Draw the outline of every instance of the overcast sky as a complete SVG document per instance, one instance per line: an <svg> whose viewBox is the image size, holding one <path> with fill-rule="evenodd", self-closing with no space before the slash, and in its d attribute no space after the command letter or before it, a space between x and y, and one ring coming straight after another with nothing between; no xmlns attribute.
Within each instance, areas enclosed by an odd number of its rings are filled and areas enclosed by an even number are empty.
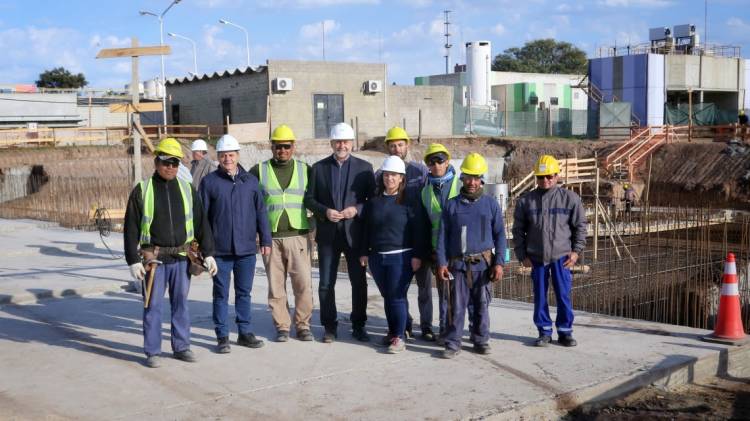
<svg viewBox="0 0 750 421"><path fill-rule="evenodd" d="M165 43L170 44L174 53L166 59L166 77L184 76L193 69L192 47L188 41L168 37L166 32L173 32L193 39L197 43L198 73L212 72L246 65L245 36L241 30L217 22L222 18L245 27L249 32L251 62L253 66L265 63L267 59L322 60L322 27L326 28L325 58L329 61L384 62L388 64L389 82L412 84L415 76L443 73L444 67L443 9L451 9L452 33L451 65L464 62L463 42L486 39L492 42L493 55L532 39L550 37L577 45L591 57L599 46L647 41L649 27L693 23L704 37L704 0L477 0L414 0L410 1L370 0L182 0L165 15ZM5 55L0 71L0 83L33 83L41 71L58 66L84 73L92 87L119 88L129 81L130 63L128 59L94 60L98 49L129 46L131 36L137 36L142 45L157 45L159 41L159 22L154 16L140 16L138 10L148 10L159 14L170 4L170 0L91 0L42 1L38 0L0 0L0 49ZM708 0L708 42L741 46L745 58L750 52L750 0ZM159 57L146 57L141 62L141 79L157 77L160 73Z"/></svg>

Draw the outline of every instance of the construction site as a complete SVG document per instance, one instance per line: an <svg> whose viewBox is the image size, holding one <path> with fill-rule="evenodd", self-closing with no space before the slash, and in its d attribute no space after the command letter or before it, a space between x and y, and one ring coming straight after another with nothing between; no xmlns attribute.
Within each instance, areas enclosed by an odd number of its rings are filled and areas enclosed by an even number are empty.
<svg viewBox="0 0 750 421"><path fill-rule="evenodd" d="M58 287L52 273L34 272L45 286L21 285L22 268L9 264L0 274L12 286L0 290L0 309L9 327L0 337L6 339L32 327L20 322L48 323L63 338L50 343L133 362L139 338L131 332L125 351L89 332L103 327L66 312L64 304L42 304L44 298L70 296L87 299L114 320L129 320L117 336L134 329L139 316L130 287L122 252L122 227L125 206L134 182L153 173L153 146L160 138L175 136L189 157L189 142L201 137L213 145L221 134L232 133L241 140L240 162L245 169L270 158L268 131L286 120L299 121L304 138L298 140L295 157L311 164L332 153L326 134L331 122L350 121L357 132L354 154L378 168L387 154L380 128L398 124L411 134L410 158L420 162L429 143L445 144L456 168L469 152L480 152L490 163L485 189L503 205L509 251L502 281L493 284L493 340L510 344L482 362L501 373L485 385L499 388L504 375L527 382L545 397L521 398L506 387L497 396L483 390L456 413L432 412L417 414L404 405L398 418L458 419L509 418L542 419L569 415L585 406L629 395L649 385L677 386L720 374L747 379L747 346L708 346L696 340L716 327L727 253L735 254L741 315L746 334L750 329L750 131L736 123L736 113L749 107L750 63L733 48L701 45L692 28L681 25L670 33L653 31L647 45L600 50L600 56L589 60L589 74L565 76L564 89L550 82L492 83L487 59L471 64L475 54L489 54L489 43L466 43L472 51L463 70L448 75L419 77L414 87L391 87L383 76L385 65L350 64L345 76L330 74L332 65L316 62L307 76L296 62L271 61L264 67L174 79L167 84L169 116L160 124L141 124L140 114L162 111L161 102L143 102L137 91L99 101L113 113L125 113L125 124L106 127L17 127L0 129L0 217L3 248L38 270L44 259L81 285ZM561 161L560 185L581 195L588 223L586 250L573 268L573 300L583 341L596 344L574 358L577 365L555 371L538 359L531 368L501 361L513 354L531 353L523 338L533 336L529 304L534 302L530 272L513 255L512 223L516 200L535 187L533 164L544 153ZM315 351L318 365L306 377L276 376L271 368L259 370L257 387L238 383L229 393L212 383L207 397L178 386L195 382L183 373L159 386L173 394L162 403L178 410L177 418L211 416L209 399L230 401L230 408L243 408L236 396L262 396L275 388L294 392L305 383L328 382L350 372L334 370L322 350ZM364 419L386 415L377 407L397 398L384 378L376 377L377 403L360 406L350 400L369 394L361 383L373 373L353 371L343 384L352 390L329 392L341 398L338 408L321 408L315 417L340 419L364 409ZM117 413L98 404L78 410L68 403L54 410L54 391L41 408L27 408L22 398L31 395L36 383L25 383L27 390L11 397L0 387L0 402L9 409L0 416L23 419L54 415L71 419L95 409L110 417ZM85 266L87 256L108 262L100 290L86 290L86 274L69 274L64 258L78 259L73 266ZM198 285L196 328L200 344L212 342L207 282ZM127 417L161 418L175 415L153 406L125 412ZM295 418L296 412L276 412L266 405L249 417ZM414 376L435 362L406 357ZM242 97L251 105L234 111L222 95ZM357 359L357 344L352 345L331 359ZM302 110L296 95L326 104ZM393 366L379 354L374 364L389 374ZM212 97L215 91L231 86L251 87ZM58 323L41 315L44 306L63 319ZM296 80L294 90L280 89L280 80ZM574 92L581 93L584 110L575 110ZM262 321L269 318L260 300L256 307ZM213 362L200 370L228 372ZM567 95L567 108L551 106ZM320 90L345 93L318 98ZM466 372L486 369L467 362ZM375 326L385 326L378 307ZM283 351L290 359L305 350ZM750 414L747 408L735 413L740 419ZM648 355L636 354L641 341ZM106 386L99 379L85 388ZM29 254L26 248L38 249L42 256ZM623 366L605 369L615 359ZM128 374L126 382L142 383ZM624 349L606 348L609 341ZM34 342L31 334L18 342ZM18 235L28 230L33 240ZM382 97L390 88L393 100ZM14 242L27 247L14 251ZM86 363L74 356L74 365ZM212 145L208 155L217 158Z"/></svg>

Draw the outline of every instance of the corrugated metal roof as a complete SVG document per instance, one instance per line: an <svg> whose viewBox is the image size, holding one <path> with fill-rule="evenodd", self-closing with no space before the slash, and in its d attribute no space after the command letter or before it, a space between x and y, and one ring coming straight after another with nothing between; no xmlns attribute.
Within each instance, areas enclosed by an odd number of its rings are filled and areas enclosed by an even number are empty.
<svg viewBox="0 0 750 421"><path fill-rule="evenodd" d="M230 76L246 74L263 73L267 71L267 66L259 66L254 69L248 66L242 68L228 69L221 72L214 72L210 74L206 73L198 75L193 75L180 78L174 78L167 80L167 85L175 85L198 81L208 80Z"/></svg>

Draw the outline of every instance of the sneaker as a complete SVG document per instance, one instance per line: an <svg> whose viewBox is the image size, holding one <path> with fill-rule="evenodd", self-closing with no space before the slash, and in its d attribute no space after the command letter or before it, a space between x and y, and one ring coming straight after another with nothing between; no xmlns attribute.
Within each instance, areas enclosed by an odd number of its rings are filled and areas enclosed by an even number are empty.
<svg viewBox="0 0 750 421"><path fill-rule="evenodd" d="M405 350L406 348L405 343L402 339L398 337L394 337L391 341L389 347L388 345L387 353L392 354L396 354L401 352Z"/></svg>
<svg viewBox="0 0 750 421"><path fill-rule="evenodd" d="M573 335L558 335L558 344L559 344L566 347L573 347L577 346L577 341L571 336Z"/></svg>
<svg viewBox="0 0 750 421"><path fill-rule="evenodd" d="M217 353L224 354L230 353L231 349L228 337L221 337L223 338L218 338Z"/></svg>
<svg viewBox="0 0 750 421"><path fill-rule="evenodd" d="M336 334L335 332L326 330L322 338L322 342L325 343L331 343L335 342L336 338Z"/></svg>
<svg viewBox="0 0 750 421"><path fill-rule="evenodd" d="M315 340L313 335L309 329L303 329L297 331L297 336L298 340L303 341L311 341Z"/></svg>
<svg viewBox="0 0 750 421"><path fill-rule="evenodd" d="M446 349L442 351L441 356L443 359L452 359L457 356L460 352L460 350L456 350L448 348L446 348Z"/></svg>
<svg viewBox="0 0 750 421"><path fill-rule="evenodd" d="M382 337L380 344L383 346L390 346L391 342L393 338L389 331L385 336Z"/></svg>
<svg viewBox="0 0 750 421"><path fill-rule="evenodd" d="M421 335L421 339L428 342L432 342L436 341L436 337L434 333L430 329L426 329L422 331Z"/></svg>
<svg viewBox="0 0 750 421"><path fill-rule="evenodd" d="M473 348L475 353L482 355L486 355L490 353L490 346L487 344L474 344Z"/></svg>
<svg viewBox="0 0 750 421"><path fill-rule="evenodd" d="M370 338L368 333L363 326L358 328L353 328L352 335L352 337L358 341L363 342L369 342Z"/></svg>
<svg viewBox="0 0 750 421"><path fill-rule="evenodd" d="M196 362L196 359L193 353L190 349L186 349L188 350L179 351L175 351L173 354L176 359L186 362L190 362L191 363Z"/></svg>
<svg viewBox="0 0 750 421"><path fill-rule="evenodd" d="M264 346L264 342L261 340L256 338L251 332L247 334L242 334L238 335L237 344L243 346L251 348L260 348Z"/></svg>
<svg viewBox="0 0 750 421"><path fill-rule="evenodd" d="M156 368L160 367L161 363L160 362L160 357L157 355L150 355L149 357L148 355L145 361L145 365L150 368Z"/></svg>
<svg viewBox="0 0 750 421"><path fill-rule="evenodd" d="M535 346L540 347L544 347L548 346L551 342L551 336L549 335L540 335L536 340L534 344Z"/></svg>
<svg viewBox="0 0 750 421"><path fill-rule="evenodd" d="M289 331L283 330L281 330L277 332L276 341L279 342L287 342L289 339Z"/></svg>

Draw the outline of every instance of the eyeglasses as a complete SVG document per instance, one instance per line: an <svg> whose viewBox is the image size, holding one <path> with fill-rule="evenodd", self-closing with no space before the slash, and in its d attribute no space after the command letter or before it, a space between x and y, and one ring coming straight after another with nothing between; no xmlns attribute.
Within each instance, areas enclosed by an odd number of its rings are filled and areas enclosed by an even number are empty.
<svg viewBox="0 0 750 421"><path fill-rule="evenodd" d="M169 167L175 168L179 167L180 161L181 160L174 158L176 159L162 160L158 161L163 165Z"/></svg>
<svg viewBox="0 0 750 421"><path fill-rule="evenodd" d="M435 159L430 159L428 165L433 166L431 165L441 164L445 163L445 160L440 158L433 158Z"/></svg>
<svg viewBox="0 0 750 421"><path fill-rule="evenodd" d="M289 144L275 144L273 145L274 149L281 150L281 149L286 150L287 150L291 149L293 145Z"/></svg>
<svg viewBox="0 0 750 421"><path fill-rule="evenodd" d="M553 174L551 175L544 175L536 176L537 180L550 179L552 179L556 176Z"/></svg>

